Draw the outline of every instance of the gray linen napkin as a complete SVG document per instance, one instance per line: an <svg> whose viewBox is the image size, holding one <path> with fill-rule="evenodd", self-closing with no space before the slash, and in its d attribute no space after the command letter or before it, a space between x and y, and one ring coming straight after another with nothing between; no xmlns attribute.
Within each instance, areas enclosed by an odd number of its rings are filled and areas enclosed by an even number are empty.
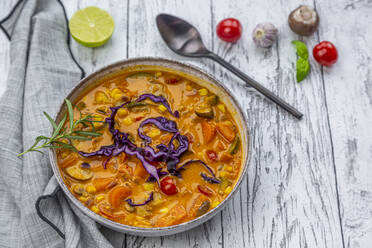
<svg viewBox="0 0 372 248"><path fill-rule="evenodd" d="M30 146L36 136L51 133L50 125L41 112L46 111L54 116L58 107L71 88L79 81L83 74L80 66L74 62L68 43L69 37L63 5L57 0L25 0L18 2L12 12L0 22L0 26L11 43L10 54L11 62L6 91L0 101L0 241L0 247L112 247L99 230L97 224L71 205L65 198L54 178L47 156L33 152L18 159L17 154ZM39 207L37 212L35 206L36 202Z"/></svg>

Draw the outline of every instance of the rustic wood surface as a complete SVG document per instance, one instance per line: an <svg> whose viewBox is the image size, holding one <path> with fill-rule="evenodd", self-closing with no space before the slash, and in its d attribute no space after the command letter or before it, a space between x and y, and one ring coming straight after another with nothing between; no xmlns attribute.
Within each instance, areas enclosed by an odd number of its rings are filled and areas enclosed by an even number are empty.
<svg viewBox="0 0 372 248"><path fill-rule="evenodd" d="M83 47L72 40L72 50L77 59L88 73L108 64L122 59L143 56L156 56L176 59L194 64L210 72L227 85L239 99L247 114L253 143L252 157L248 172L239 192L225 209L210 221L190 231L168 237L148 238L126 235L103 228L103 232L115 247L351 247L371 247L372 239L372 121L372 2L365 0L306 0L300 1L254 0L246 1L232 0L228 1L152 0L101 1L97 0L63 0L69 17L79 9L92 5L105 9L113 16L116 26L113 37L105 46L93 49ZM165 46L156 29L155 16L162 12L174 14L188 20L200 30L204 41L209 48L250 75L305 113L303 120L298 121L265 99L254 90L243 86L239 79L211 61L185 58L175 55ZM290 42L295 39L304 40L310 49L321 40L333 41L339 52L339 61L331 68L322 68L311 58L311 73L301 84L295 83L295 51ZM320 15L321 23L317 33L307 38L298 36L291 32L287 24L287 17L290 11L301 4L307 4L315 7ZM270 49L259 49L251 41L251 31L256 24L264 21L270 21L278 27L280 33L278 42ZM216 36L215 29L218 21L227 17L237 17L243 25L243 37L236 45L222 43ZM0 33L0 95L5 88L7 71L9 64L9 43L4 35ZM16 1L0 1L0 18L4 17Z"/></svg>

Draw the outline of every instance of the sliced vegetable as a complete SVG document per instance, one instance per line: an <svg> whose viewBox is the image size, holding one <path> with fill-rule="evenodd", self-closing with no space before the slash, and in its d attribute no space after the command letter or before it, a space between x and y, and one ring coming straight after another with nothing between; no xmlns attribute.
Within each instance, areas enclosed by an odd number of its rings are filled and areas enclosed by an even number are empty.
<svg viewBox="0 0 372 248"><path fill-rule="evenodd" d="M239 148L240 144L240 140L239 136L236 136L234 140L230 146L228 150L228 152L231 156L232 155L236 154Z"/></svg>
<svg viewBox="0 0 372 248"><path fill-rule="evenodd" d="M111 177L109 178L94 178L92 181L93 184L97 191L103 191L107 189L109 188L107 187L115 181L115 178Z"/></svg>
<svg viewBox="0 0 372 248"><path fill-rule="evenodd" d="M83 185L79 184L75 184L72 188L74 193L79 194L77 195L82 195L84 192L85 191Z"/></svg>
<svg viewBox="0 0 372 248"><path fill-rule="evenodd" d="M219 184L220 182L220 180L216 179L218 178L208 176L204 173L200 173L201 177L207 182L208 182L212 184Z"/></svg>
<svg viewBox="0 0 372 248"><path fill-rule="evenodd" d="M233 142L234 139L236 134L235 133L233 129L232 129L230 125L225 122L221 122L217 124L216 123L216 128L219 133L230 143Z"/></svg>
<svg viewBox="0 0 372 248"><path fill-rule="evenodd" d="M201 106L203 107L197 107L195 110L195 114L200 117L203 118L212 119L214 116L214 112L212 108L211 107L207 107Z"/></svg>
<svg viewBox="0 0 372 248"><path fill-rule="evenodd" d="M221 177L221 182L219 186L219 193L223 193L226 189L228 187L232 185L231 181L224 177Z"/></svg>
<svg viewBox="0 0 372 248"><path fill-rule="evenodd" d="M93 177L93 172L89 169L81 168L78 166L73 166L69 167L65 170L68 175L73 178L77 180L86 181L84 180L88 180Z"/></svg>
<svg viewBox="0 0 372 248"><path fill-rule="evenodd" d="M196 213L196 215L197 217L202 215L206 213L210 209L210 205L211 205L209 200L205 200L207 201L204 201L198 209Z"/></svg>
<svg viewBox="0 0 372 248"><path fill-rule="evenodd" d="M213 183L220 183L220 182L216 177L213 171L206 163L201 160L189 160L175 170L172 174L176 176L181 177L180 172L185 169L186 166L192 163L198 163L204 166L212 176L213 177L208 177L206 174L202 173L201 174L204 180L212 182L213 180Z"/></svg>
<svg viewBox="0 0 372 248"><path fill-rule="evenodd" d="M147 204L151 201L153 200L153 192L151 192L147 200L145 200L145 202L137 204L133 203L132 199L127 199L126 201L130 206L135 207L139 206L143 206Z"/></svg>
<svg viewBox="0 0 372 248"><path fill-rule="evenodd" d="M163 216L157 216L156 220L155 221L155 225L161 227L175 225L181 223L184 218L186 217L187 213L185 208L181 204L177 204L172 208L170 209L167 215Z"/></svg>
<svg viewBox="0 0 372 248"><path fill-rule="evenodd" d="M177 111L172 112L169 104L167 100L162 96L156 96L152 94L142 94L142 95L138 97L136 101L139 102L140 102L148 98L154 102L157 103L162 103L167 109L174 117L179 118L179 112Z"/></svg>
<svg viewBox="0 0 372 248"><path fill-rule="evenodd" d="M213 190L208 187L204 185L198 185L197 187L200 193L201 193L209 197L213 195L213 193L214 195Z"/></svg>
<svg viewBox="0 0 372 248"><path fill-rule="evenodd" d="M201 124L202 129L203 137L204 144L208 144L209 143L214 139L216 132L216 128L211 124L206 121L202 121Z"/></svg>
<svg viewBox="0 0 372 248"><path fill-rule="evenodd" d="M108 194L108 200L112 207L116 208L120 206L124 199L128 197L131 193L131 189L127 187L123 186L117 186L111 190Z"/></svg>
<svg viewBox="0 0 372 248"><path fill-rule="evenodd" d="M223 162L230 162L233 158L234 157L227 152L224 152L220 157L220 161Z"/></svg>
<svg viewBox="0 0 372 248"><path fill-rule="evenodd" d="M187 206L188 215L192 217L195 217L200 216L208 211L210 207L210 202L208 198L204 195L199 193L195 194L194 194ZM209 201L209 205L208 203Z"/></svg>
<svg viewBox="0 0 372 248"><path fill-rule="evenodd" d="M210 106L214 106L218 104L218 100L219 100L217 95L212 95L207 97L206 96L206 101Z"/></svg>

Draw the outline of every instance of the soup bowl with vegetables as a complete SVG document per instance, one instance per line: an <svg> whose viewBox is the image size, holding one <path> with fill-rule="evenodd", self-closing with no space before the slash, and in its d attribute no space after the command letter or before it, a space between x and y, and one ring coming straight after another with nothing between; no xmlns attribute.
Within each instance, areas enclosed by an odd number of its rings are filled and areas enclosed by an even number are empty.
<svg viewBox="0 0 372 248"><path fill-rule="evenodd" d="M56 123L63 123L61 129L71 133L67 139L60 139L58 148L49 150L54 173L65 194L80 210L99 223L118 231L145 236L156 236L174 234L194 227L208 220L220 210L237 190L247 169L250 151L250 142L246 119L234 97L225 87L210 75L193 66L174 61L157 58L138 58L119 62L104 68L83 79L72 91L58 113Z"/></svg>

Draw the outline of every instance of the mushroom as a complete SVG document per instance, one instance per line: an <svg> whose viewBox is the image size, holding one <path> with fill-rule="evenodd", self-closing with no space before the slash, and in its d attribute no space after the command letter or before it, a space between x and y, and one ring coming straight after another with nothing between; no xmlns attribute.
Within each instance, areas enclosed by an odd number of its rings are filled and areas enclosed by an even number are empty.
<svg viewBox="0 0 372 248"><path fill-rule="evenodd" d="M302 5L297 8L293 10L290 14L288 18L288 22L291 29L291 30L297 34L301 35L308 36L314 33L316 30L318 26L319 22L319 18L317 12L312 7L304 5Z"/></svg>

